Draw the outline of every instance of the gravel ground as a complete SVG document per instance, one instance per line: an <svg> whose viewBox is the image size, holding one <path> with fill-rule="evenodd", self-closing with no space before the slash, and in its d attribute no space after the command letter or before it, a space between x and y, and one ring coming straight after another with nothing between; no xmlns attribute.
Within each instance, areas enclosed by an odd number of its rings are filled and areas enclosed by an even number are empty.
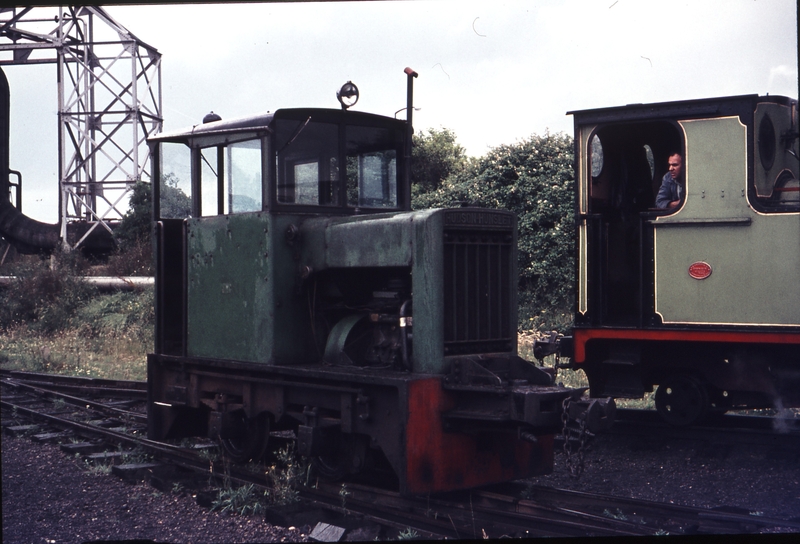
<svg viewBox="0 0 800 544"><path fill-rule="evenodd" d="M190 494L162 493L145 484L128 484L113 476L91 474L56 446L35 444L25 438L2 437L2 518L4 543L66 543L92 541L145 539L163 542L274 542L307 540L309 527L290 529L272 526L259 517L244 517L211 512L197 504ZM607 435L598 438L586 452L584 472L580 478L571 477L562 454L557 455L555 473L531 481L538 484L695 506L736 508L759 515L788 519L800 519L800 452L787 452L765 447L699 445L695 442L665 441L650 438Z"/></svg>
<svg viewBox="0 0 800 544"><path fill-rule="evenodd" d="M299 530L272 526L259 517L245 517L212 512L198 505L190 494L162 493L145 483L129 484L112 475L97 475L86 471L76 461L60 451L58 446L32 443L28 438L12 438L4 436L2 440L2 517L3 543L23 543L62 544L92 541L147 540L176 543L212 543L305 541L308 537Z"/></svg>
<svg viewBox="0 0 800 544"><path fill-rule="evenodd" d="M585 470L579 478L572 477L561 454L557 456L554 473L537 479L534 483L569 489L706 508L728 508L738 512L790 520L800 521L800 451L788 452L783 449L764 446L712 444L644 436L612 435L608 434L597 437L588 447L585 457Z"/></svg>

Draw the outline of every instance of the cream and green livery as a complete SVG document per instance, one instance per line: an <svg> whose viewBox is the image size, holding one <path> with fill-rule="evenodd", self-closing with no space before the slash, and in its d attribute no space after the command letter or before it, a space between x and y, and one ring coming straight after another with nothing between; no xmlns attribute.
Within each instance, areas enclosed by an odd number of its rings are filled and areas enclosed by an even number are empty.
<svg viewBox="0 0 800 544"><path fill-rule="evenodd" d="M800 404L800 212L797 101L783 96L742 96L575 111L577 248L578 260L573 364L587 373L594 396L640 397L658 385L655 404L666 420L676 424L690 424L711 410L723 411L740 406L784 406ZM656 197L674 154L681 155L680 197L673 209L656 208Z"/></svg>

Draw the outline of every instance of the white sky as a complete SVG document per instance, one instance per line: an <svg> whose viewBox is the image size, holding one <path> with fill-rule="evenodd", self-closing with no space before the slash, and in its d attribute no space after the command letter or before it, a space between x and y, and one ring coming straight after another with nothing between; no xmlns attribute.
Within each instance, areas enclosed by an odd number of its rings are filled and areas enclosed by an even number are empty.
<svg viewBox="0 0 800 544"><path fill-rule="evenodd" d="M106 11L122 25L161 53L164 127L166 131L198 123L211 109L226 119L288 107L339 107L334 92L349 79L360 88L360 100L353 109L391 116L406 104L406 65L420 73L414 84L415 130L445 127L453 130L470 155L481 156L493 146L513 143L546 131L572 133L572 119L566 111L618 105L757 93L798 96L797 17L795 0L578 0L478 1L422 0L415 1L109 6ZM11 88L11 168L24 172L23 212L40 221L57 221L57 104L55 66L4 66Z"/></svg>

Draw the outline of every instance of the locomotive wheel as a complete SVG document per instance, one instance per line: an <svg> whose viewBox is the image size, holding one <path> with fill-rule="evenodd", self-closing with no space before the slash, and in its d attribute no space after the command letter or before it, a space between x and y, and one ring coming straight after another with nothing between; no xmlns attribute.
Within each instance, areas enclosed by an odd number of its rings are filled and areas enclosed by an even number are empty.
<svg viewBox="0 0 800 544"><path fill-rule="evenodd" d="M323 479L329 481L339 481L349 474L357 474L364 468L367 453L366 440L361 436L343 436L339 431L331 439L329 444L328 453L312 457L311 462L318 475Z"/></svg>
<svg viewBox="0 0 800 544"><path fill-rule="evenodd" d="M336 432L326 440L325 454L312 457L311 462L312 466L320 478L329 481L338 481L344 478L347 473L347 465L346 461L347 457L344 446L344 442L340 432Z"/></svg>
<svg viewBox="0 0 800 544"><path fill-rule="evenodd" d="M266 450L268 443L270 428L268 414L261 414L253 418L247 418L241 414L242 424L247 430L242 436L233 438L221 438L221 444L227 455L236 463L246 463L251 460L255 461L259 461L264 454Z"/></svg>
<svg viewBox="0 0 800 544"><path fill-rule="evenodd" d="M660 415L667 423L677 426L687 426L697 422L703 418L709 409L709 399L705 386L692 376L684 375L673 375L662 381L655 394L655 406Z"/></svg>

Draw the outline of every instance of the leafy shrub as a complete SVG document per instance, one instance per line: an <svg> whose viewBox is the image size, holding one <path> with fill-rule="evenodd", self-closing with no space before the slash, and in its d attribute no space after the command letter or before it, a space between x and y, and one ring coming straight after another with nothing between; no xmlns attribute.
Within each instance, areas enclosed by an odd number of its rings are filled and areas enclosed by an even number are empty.
<svg viewBox="0 0 800 544"><path fill-rule="evenodd" d="M191 215L191 198L187 195L178 187L179 181L175 174L171 173L163 176L161 182L161 198L160 200L161 216L167 218L184 218Z"/></svg>
<svg viewBox="0 0 800 544"><path fill-rule="evenodd" d="M461 145L456 143L456 135L449 129L443 128L439 130L429 128L427 133L421 131L413 135L411 175L412 186L415 192L427 192L439 188L444 180L463 169L467 165L468 161L465 150Z"/></svg>
<svg viewBox="0 0 800 544"><path fill-rule="evenodd" d="M465 203L479 207L508 209L518 216L519 323L521 329L564 330L570 323L574 297L574 208L573 149L572 138L568 135L546 133L512 145L500 145L446 179L438 189L415 195L413 208L456 207Z"/></svg>
<svg viewBox="0 0 800 544"><path fill-rule="evenodd" d="M151 276L153 273L153 255L152 246L149 239L144 240L134 240L119 249L116 253L109 257L108 261L107 270L110 275L117 276Z"/></svg>
<svg viewBox="0 0 800 544"><path fill-rule="evenodd" d="M153 258L151 242L153 215L152 189L149 183L139 182L134 187L129 203L129 209L114 232L114 237L119 249L109 261L109 272L114 275L153 275ZM178 181L174 174L169 174L162 177L161 190L161 216L175 218L188 217L191 212L191 199L178 186Z"/></svg>
<svg viewBox="0 0 800 544"><path fill-rule="evenodd" d="M80 327L82 336L90 337L126 335L144 340L148 339L154 323L153 289L146 289L141 291L119 292L93 298L77 310L73 322L73 326Z"/></svg>
<svg viewBox="0 0 800 544"><path fill-rule="evenodd" d="M83 280L79 274L83 265L77 256L66 254L60 259L49 261L40 259L20 261L14 268L12 272L15 278L11 286L0 290L0 328L4 329L25 321L31 329L46 334L51 333L67 325L77 308L96 294L96 289Z"/></svg>
<svg viewBox="0 0 800 544"><path fill-rule="evenodd" d="M151 231L152 217L152 197L150 183L138 182L133 188L129 203L129 209L123 217L119 225L114 231L114 237L120 248L139 242L149 240Z"/></svg>

